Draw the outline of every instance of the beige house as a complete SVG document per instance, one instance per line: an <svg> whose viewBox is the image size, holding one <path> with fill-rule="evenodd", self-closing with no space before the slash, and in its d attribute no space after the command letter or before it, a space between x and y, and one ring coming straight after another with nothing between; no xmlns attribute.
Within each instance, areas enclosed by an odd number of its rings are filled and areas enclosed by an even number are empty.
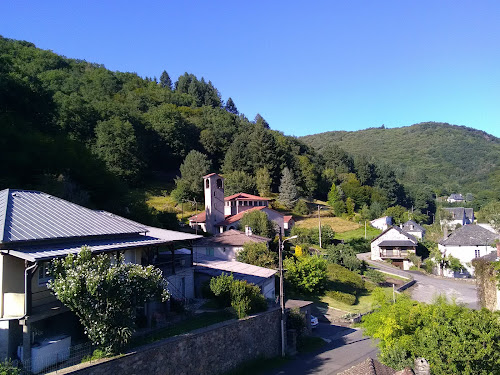
<svg viewBox="0 0 500 375"><path fill-rule="evenodd" d="M390 259L393 265L395 265L405 270L409 270L411 263L408 258L411 253L415 254L417 249L418 241L414 236L403 231L400 227L392 226L373 239L371 242L371 260L385 260Z"/></svg>
<svg viewBox="0 0 500 375"><path fill-rule="evenodd" d="M143 264L154 264L160 257L160 249L171 251L164 266L170 273L170 277L176 278L176 262L174 249L171 245L176 241L190 241L201 237L173 231L159 230L158 237L148 234L153 228L125 219L107 212L92 210L44 193L36 191L5 189L0 192L0 360L22 354L23 360L28 361L32 358L32 369L41 369L40 364L34 359L46 357L51 348L43 348L43 356L41 346L32 347L34 343L56 337L53 348L70 345L72 337L82 337L78 321L72 313L60 303L46 286L49 279L48 266L52 259L78 253L82 246L89 246L94 253L123 253L126 261Z"/></svg>

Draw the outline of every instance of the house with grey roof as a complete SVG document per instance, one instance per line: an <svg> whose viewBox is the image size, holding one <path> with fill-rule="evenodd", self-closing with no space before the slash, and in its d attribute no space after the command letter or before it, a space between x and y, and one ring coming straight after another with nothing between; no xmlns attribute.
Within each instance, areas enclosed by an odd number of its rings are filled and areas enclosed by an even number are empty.
<svg viewBox="0 0 500 375"><path fill-rule="evenodd" d="M411 235L420 240L423 240L426 230L420 225L414 221L413 220L409 220L403 224L400 225L400 228L405 232Z"/></svg>
<svg viewBox="0 0 500 375"><path fill-rule="evenodd" d="M465 199L462 194L458 194L454 193L455 194L451 194L447 199L447 202L452 203L460 203L465 202Z"/></svg>
<svg viewBox="0 0 500 375"><path fill-rule="evenodd" d="M495 241L499 239L499 235L478 225L470 224L457 229L438 243L438 250L445 256L450 255L460 260L464 268L461 272L455 272L449 269L444 270L443 275L450 277L465 277L474 275L474 269L471 262L474 259L482 257L490 253L495 250Z"/></svg>
<svg viewBox="0 0 500 375"><path fill-rule="evenodd" d="M409 270L411 263L408 257L411 254L416 254L416 252L418 241L414 236L404 231L399 226L392 226L373 239L371 242L371 260L391 260L393 265L395 265L405 270Z"/></svg>
<svg viewBox="0 0 500 375"><path fill-rule="evenodd" d="M221 259L233 261L236 260L237 254L240 250L242 250L245 243L263 243L267 245L271 240L271 239L265 237L253 235L247 227L247 232L244 233L234 229L229 230L211 237L205 237L193 243L193 250L194 254L202 254L215 257Z"/></svg>
<svg viewBox="0 0 500 375"><path fill-rule="evenodd" d="M447 213L448 217L443 218L439 221L441 226L445 226L445 224L448 228L455 229L458 225L462 226L474 223L475 220L473 208L455 207L447 207L442 209Z"/></svg>
<svg viewBox="0 0 500 375"><path fill-rule="evenodd" d="M45 285L49 279L48 266L52 259L78 253L83 246L89 246L93 253L124 254L125 261L142 264L153 264L163 249L172 249L171 256L167 257L172 264L168 269L173 276L176 272L172 244L177 241L191 241L200 237L185 233L161 230L151 235L152 228L104 211L95 211L42 192L25 190L5 189L0 192L0 360L7 357L14 357L16 352L22 352L24 360L41 357L40 347L32 344L54 336L65 337L66 343L71 341L70 335L77 336L83 334L77 329L78 321L71 312L60 303ZM32 368L36 367L32 360Z"/></svg>

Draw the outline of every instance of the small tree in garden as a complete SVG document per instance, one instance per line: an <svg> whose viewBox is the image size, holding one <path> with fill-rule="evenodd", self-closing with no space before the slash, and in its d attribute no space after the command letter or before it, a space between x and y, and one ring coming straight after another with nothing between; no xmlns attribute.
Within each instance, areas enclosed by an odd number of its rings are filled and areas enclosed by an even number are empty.
<svg viewBox="0 0 500 375"><path fill-rule="evenodd" d="M48 285L59 300L78 316L90 340L109 354L116 353L128 342L135 328L136 307L143 305L148 301L158 299L164 301L168 299L167 285L160 270L152 266L144 267L137 264L125 263L122 256L117 258L102 254L93 257L89 247L83 247L78 255L69 255L62 259L53 260L52 267L53 278Z"/></svg>

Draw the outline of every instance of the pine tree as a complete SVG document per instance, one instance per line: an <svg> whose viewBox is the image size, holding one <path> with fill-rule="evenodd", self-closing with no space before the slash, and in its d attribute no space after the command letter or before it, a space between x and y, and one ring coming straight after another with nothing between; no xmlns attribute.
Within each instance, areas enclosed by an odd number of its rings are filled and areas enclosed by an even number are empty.
<svg viewBox="0 0 500 375"><path fill-rule="evenodd" d="M279 188L279 201L285 205L286 207L290 209L294 207L298 199L298 190L294 180L294 178L292 173L286 166L283 170L281 181Z"/></svg>
<svg viewBox="0 0 500 375"><path fill-rule="evenodd" d="M231 97L229 97L226 104L224 108L227 112L237 115L239 115L239 112L234 102Z"/></svg>
<svg viewBox="0 0 500 375"><path fill-rule="evenodd" d="M160 83L161 87L166 88L167 88L170 90L172 90L172 82L170 77L166 71L164 70L161 75L160 78Z"/></svg>
<svg viewBox="0 0 500 375"><path fill-rule="evenodd" d="M269 170L265 167L257 170L256 177L257 190L258 190L260 196L265 197L266 197L270 196L271 192L271 186L272 180L270 176Z"/></svg>

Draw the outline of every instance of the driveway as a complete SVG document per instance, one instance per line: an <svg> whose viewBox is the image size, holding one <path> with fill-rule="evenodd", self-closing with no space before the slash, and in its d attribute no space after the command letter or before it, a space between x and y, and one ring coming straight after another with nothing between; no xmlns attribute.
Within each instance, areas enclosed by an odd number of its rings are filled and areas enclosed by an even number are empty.
<svg viewBox="0 0 500 375"><path fill-rule="evenodd" d="M413 299L422 302L431 303L437 295L445 295L450 301L454 299L458 303L462 303L473 309L479 309L476 285L470 280L464 280L425 275L419 272L413 271L403 271L384 262L370 260L370 253L358 254L358 258L366 261L373 267L382 271L395 274L399 276L410 278L414 278L417 282L409 291Z"/></svg>
<svg viewBox="0 0 500 375"><path fill-rule="evenodd" d="M280 368L261 374L262 375L301 375L305 374L328 375L333 375L348 369L357 364L370 357L376 359L378 350L370 338L363 336L362 331L357 329L348 328L332 324L320 322L316 330L315 335L323 338L327 343L318 351L298 356Z"/></svg>

